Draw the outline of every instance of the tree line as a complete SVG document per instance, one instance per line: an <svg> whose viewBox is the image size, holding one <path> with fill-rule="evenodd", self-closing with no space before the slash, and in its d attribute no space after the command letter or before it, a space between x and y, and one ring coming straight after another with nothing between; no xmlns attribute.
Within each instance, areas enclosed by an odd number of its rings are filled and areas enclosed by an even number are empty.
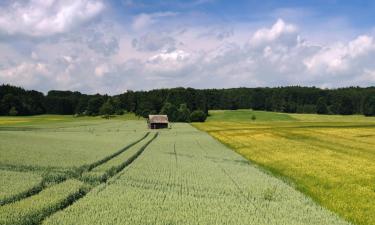
<svg viewBox="0 0 375 225"><path fill-rule="evenodd" d="M46 95L34 90L26 90L20 87L3 84L0 88L0 115L30 115L47 114L80 115L103 115L122 114L126 112L132 112L145 118L150 114L167 114L171 121L181 121L202 120L208 114L208 110L215 109L249 109L293 113L342 114L340 115L362 114L368 116L375 116L375 87L353 87L333 89L322 89L314 87L306 87L294 86L270 88L246 88L212 89L176 88L166 89L158 89L147 91L128 91L122 94L113 96L96 94L92 95L83 94L79 92L50 90Z"/></svg>

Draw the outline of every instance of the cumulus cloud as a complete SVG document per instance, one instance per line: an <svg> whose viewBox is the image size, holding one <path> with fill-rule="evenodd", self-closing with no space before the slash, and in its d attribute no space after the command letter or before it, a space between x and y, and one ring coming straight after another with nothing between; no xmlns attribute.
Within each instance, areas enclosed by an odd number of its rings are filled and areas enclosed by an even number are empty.
<svg viewBox="0 0 375 225"><path fill-rule="evenodd" d="M278 41L282 41L286 42L290 41L292 42L296 41L296 39L297 29L295 25L285 23L282 19L278 19L274 25L270 28L263 28L256 31L252 37L250 41L250 45L256 46L273 43Z"/></svg>
<svg viewBox="0 0 375 225"><path fill-rule="evenodd" d="M319 52L315 54L311 57L305 59L304 62L309 72L313 73L332 74L336 75L352 73L353 76L362 74L367 68L375 67L375 65L372 65L371 60L375 55L375 44L372 37L363 35L345 44L341 43L336 44L328 47L321 48Z"/></svg>
<svg viewBox="0 0 375 225"><path fill-rule="evenodd" d="M158 54L151 56L145 63L145 67L148 73L155 74L159 76L165 76L167 77L171 75L175 77L181 75L180 71L187 67L192 66L192 63L196 61L191 54L185 51L181 50L177 50L170 52L162 52Z"/></svg>
<svg viewBox="0 0 375 225"><path fill-rule="evenodd" d="M170 79L170 70L177 76L186 77L183 86L190 85L197 87L218 87L251 86L305 85L314 85L324 87L332 87L354 85L369 85L374 84L373 77L375 66L371 61L375 55L373 37L364 35L345 43L334 43L322 46L310 43L301 38L295 25L287 23L279 19L269 28L261 28L250 35L248 43L226 42L218 44L215 48L203 51L198 49L188 52L178 49L170 53L162 52L151 57L145 64L149 74L156 74L161 78L163 73ZM181 82L176 80L168 80L169 86Z"/></svg>
<svg viewBox="0 0 375 225"><path fill-rule="evenodd" d="M24 62L19 64L12 67L9 67L5 69L0 69L0 76L1 80L5 81L8 83L15 83L19 85L30 87L31 86L38 85L40 81L44 80L48 75L48 68L46 64L40 63L36 63Z"/></svg>
<svg viewBox="0 0 375 225"><path fill-rule="evenodd" d="M7 36L21 35L35 37L43 37L66 32L83 24L91 20L100 14L104 8L104 3L100 0L29 0L27 1L12 1L0 8L0 33Z"/></svg>
<svg viewBox="0 0 375 225"><path fill-rule="evenodd" d="M127 89L147 89L182 86L189 86L199 88L215 88L249 86L312 85L323 87L333 87L355 85L375 85L375 65L373 61L375 54L375 44L374 37L370 35L361 35L349 41L324 44L314 44L302 38L296 26L279 19L269 26L251 30L244 34L237 31L220 40L215 34L227 28L219 29L218 25L207 27L206 31L215 31L204 37L200 35L204 29L197 27L180 28L167 32L158 32L150 28L147 33L139 32L130 35L126 30L117 31L116 28L105 23L86 28L82 34L71 32L66 37L47 42L43 42L28 47L27 54L13 46L0 43L0 81L45 91L52 89L67 89L78 90L89 93L106 93L115 94L123 92ZM246 40L241 40L237 35L247 36Z"/></svg>

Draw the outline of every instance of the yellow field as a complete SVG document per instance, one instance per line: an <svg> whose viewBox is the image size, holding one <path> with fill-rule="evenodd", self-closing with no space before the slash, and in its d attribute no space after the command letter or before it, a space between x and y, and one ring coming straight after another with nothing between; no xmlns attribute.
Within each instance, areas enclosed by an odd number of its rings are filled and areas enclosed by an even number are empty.
<svg viewBox="0 0 375 225"><path fill-rule="evenodd" d="M355 224L375 225L375 119L356 116L348 117L333 116L303 115L288 115L293 118L289 121L233 122L224 122L212 120L208 122L193 124L198 128L207 132L245 157L275 174L286 178L294 183L296 188L309 195L318 202Z"/></svg>

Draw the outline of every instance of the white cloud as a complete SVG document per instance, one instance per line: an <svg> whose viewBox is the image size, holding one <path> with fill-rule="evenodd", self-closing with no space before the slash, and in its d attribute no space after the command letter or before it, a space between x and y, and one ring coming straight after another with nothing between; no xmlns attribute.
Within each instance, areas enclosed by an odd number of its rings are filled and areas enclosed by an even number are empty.
<svg viewBox="0 0 375 225"><path fill-rule="evenodd" d="M371 58L375 57L375 44L372 37L363 35L364 36L360 36L346 44L340 43L327 47L321 48L319 52L311 57L306 59L304 62L309 72L313 73L330 74L338 75L351 73L353 76L361 74L364 71L369 68L375 67L371 62Z"/></svg>
<svg viewBox="0 0 375 225"><path fill-rule="evenodd" d="M104 7L104 3L100 0L30 0L26 1L13 1L7 5L0 8L0 34L13 36L16 35L22 35L36 37L48 36L66 32L93 19L103 11Z"/></svg>
<svg viewBox="0 0 375 225"><path fill-rule="evenodd" d="M167 17L173 17L179 14L175 12L171 12L167 11L168 12L161 12L146 14L148 13L142 13L136 16L133 21L132 25L133 29L138 30L142 30L140 29L146 28L156 23L161 19Z"/></svg>
<svg viewBox="0 0 375 225"><path fill-rule="evenodd" d="M92 24L88 27L82 28L81 33L75 31L50 41L41 41L36 44L24 43L25 50L13 44L0 43L0 81L39 90L62 89L78 90L89 93L104 93L115 94L123 92L127 89L149 89L166 87L187 86L199 88L214 88L248 86L313 85L323 87L333 87L355 85L375 85L375 65L373 61L375 54L375 46L374 37L370 35L359 36L350 41L325 44L314 44L301 38L295 25L279 20L267 27L249 30L234 30L228 37L219 40L214 33L203 37L204 31L217 31L226 30L227 26L220 30L220 25L171 28L167 30L149 27L146 32L129 32L128 27L121 29L121 26L110 26L102 20L99 24Z"/></svg>
<svg viewBox="0 0 375 225"><path fill-rule="evenodd" d="M154 63L163 62L181 62L185 61L189 58L190 54L182 50L175 50L177 51L169 52L162 52L149 58L148 62Z"/></svg>
<svg viewBox="0 0 375 225"><path fill-rule="evenodd" d="M278 19L274 25L270 28L263 28L256 31L250 40L250 45L257 46L274 42L277 40L290 41L296 41L296 35L297 29L295 25L285 23L282 19Z"/></svg>
<svg viewBox="0 0 375 225"><path fill-rule="evenodd" d="M15 83L19 85L27 86L31 86L39 84L40 81L47 77L48 77L48 68L46 64L40 63L27 63L26 62L4 69L0 70L0 77L3 82L8 83Z"/></svg>

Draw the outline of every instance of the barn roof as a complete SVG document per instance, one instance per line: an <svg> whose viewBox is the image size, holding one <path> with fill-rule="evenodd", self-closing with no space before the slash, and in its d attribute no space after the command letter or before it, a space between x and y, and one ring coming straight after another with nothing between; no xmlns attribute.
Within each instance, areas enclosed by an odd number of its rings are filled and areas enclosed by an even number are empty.
<svg viewBox="0 0 375 225"><path fill-rule="evenodd" d="M149 122L152 123L168 123L168 116L166 115L149 115Z"/></svg>

